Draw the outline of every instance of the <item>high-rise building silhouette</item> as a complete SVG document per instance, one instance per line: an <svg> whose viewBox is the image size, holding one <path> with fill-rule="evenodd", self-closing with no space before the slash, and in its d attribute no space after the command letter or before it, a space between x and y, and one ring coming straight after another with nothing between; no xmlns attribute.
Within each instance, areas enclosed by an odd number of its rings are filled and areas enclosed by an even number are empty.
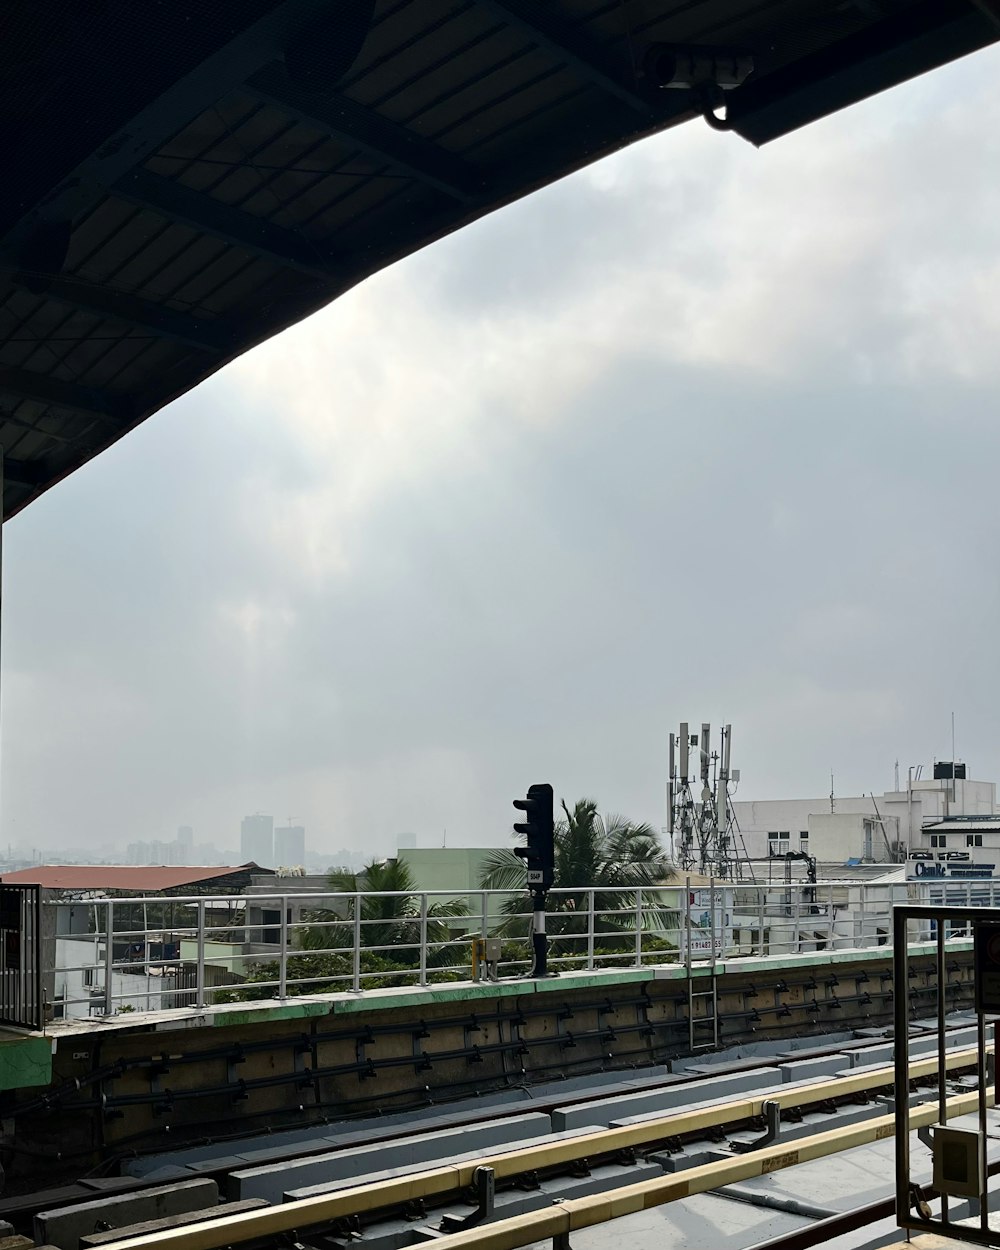
<svg viewBox="0 0 1000 1250"><path fill-rule="evenodd" d="M293 867L304 866L305 854L305 830L303 826L286 825L277 827L274 831L274 856L275 866L284 867Z"/></svg>
<svg viewBox="0 0 1000 1250"><path fill-rule="evenodd" d="M273 848L273 816L258 813L244 818L241 825L241 858L244 863L252 861L261 867L275 867Z"/></svg>

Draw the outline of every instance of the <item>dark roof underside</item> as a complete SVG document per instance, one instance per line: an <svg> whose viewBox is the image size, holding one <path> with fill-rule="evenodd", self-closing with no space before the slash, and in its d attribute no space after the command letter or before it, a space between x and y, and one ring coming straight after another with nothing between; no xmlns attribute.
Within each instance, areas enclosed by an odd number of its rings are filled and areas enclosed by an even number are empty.
<svg viewBox="0 0 1000 1250"><path fill-rule="evenodd" d="M642 137L696 116L702 107L689 90L659 89L643 71L651 45L683 45L753 56L754 73L728 95L728 125L757 144L1000 38L992 0L434 0L92 0L8 0L0 26L0 432L5 461L4 517L10 516L150 415L250 347L333 300L368 275L490 211Z"/></svg>

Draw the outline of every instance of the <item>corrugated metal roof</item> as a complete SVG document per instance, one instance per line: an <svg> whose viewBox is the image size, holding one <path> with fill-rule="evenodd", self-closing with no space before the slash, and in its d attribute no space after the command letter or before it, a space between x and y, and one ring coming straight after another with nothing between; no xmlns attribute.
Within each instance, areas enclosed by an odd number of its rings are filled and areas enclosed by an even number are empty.
<svg viewBox="0 0 1000 1250"><path fill-rule="evenodd" d="M688 89L661 90L644 67L661 45L695 47L702 58L753 55L752 77L726 96L733 132L757 144L1000 38L1000 29L982 8L946 0L699 0L340 0L179 0L153 5L116 0L84 5L68 0L7 0L0 53L0 439L5 461L3 512L7 517L239 354L336 298L369 275L444 235L643 136L698 116L707 105Z"/></svg>
<svg viewBox="0 0 1000 1250"><path fill-rule="evenodd" d="M122 891L157 893L165 890L217 881L231 876L267 872L252 862L237 866L134 866L112 865L45 865L2 874L0 881L5 884L39 885L49 889Z"/></svg>
<svg viewBox="0 0 1000 1250"><path fill-rule="evenodd" d="M931 824L925 824L922 829L922 833L935 833L950 832L975 833L1000 831L1000 816L989 816L985 817L964 817L947 819Z"/></svg>

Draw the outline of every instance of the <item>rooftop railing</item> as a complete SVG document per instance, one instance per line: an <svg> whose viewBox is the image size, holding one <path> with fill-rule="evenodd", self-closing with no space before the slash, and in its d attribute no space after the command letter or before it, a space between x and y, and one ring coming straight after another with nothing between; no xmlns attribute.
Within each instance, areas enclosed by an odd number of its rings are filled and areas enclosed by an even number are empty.
<svg viewBox="0 0 1000 1250"><path fill-rule="evenodd" d="M55 945L50 1002L56 1018L161 1010L392 987L515 977L531 971L530 910L523 891L430 891L415 893L318 893L277 890L264 894L173 897L51 899L44 904L54 922L44 927ZM673 965L702 966L727 959L790 955L808 951L865 948L891 944L893 906L920 900L943 905L996 906L998 889L992 881L949 882L693 883L681 878L674 884L636 889L554 889L548 898L549 967L553 971Z"/></svg>

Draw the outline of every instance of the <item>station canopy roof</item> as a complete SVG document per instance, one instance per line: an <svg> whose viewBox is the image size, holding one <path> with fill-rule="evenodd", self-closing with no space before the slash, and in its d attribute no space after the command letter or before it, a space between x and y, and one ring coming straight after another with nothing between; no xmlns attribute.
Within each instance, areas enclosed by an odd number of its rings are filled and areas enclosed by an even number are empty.
<svg viewBox="0 0 1000 1250"><path fill-rule="evenodd" d="M0 437L5 457L4 517L11 515L154 413L246 350L336 298L369 275L475 219L644 136L705 114L756 145L1000 38L1000 10L994 0L176 0L154 4L123 0L7 0L0 44Z"/></svg>

